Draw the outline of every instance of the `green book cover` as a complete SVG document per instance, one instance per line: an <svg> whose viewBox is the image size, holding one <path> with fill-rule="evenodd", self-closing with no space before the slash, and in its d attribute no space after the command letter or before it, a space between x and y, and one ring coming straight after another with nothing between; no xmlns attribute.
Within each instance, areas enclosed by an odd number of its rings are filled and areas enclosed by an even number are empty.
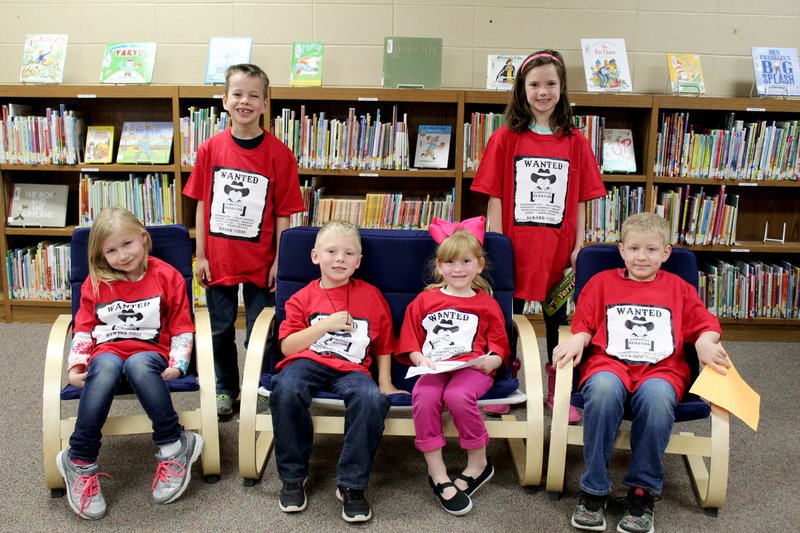
<svg viewBox="0 0 800 533"><path fill-rule="evenodd" d="M157 43L151 42L147 43L107 43L101 67L100 83L123 84L148 84L152 82Z"/></svg>
<svg viewBox="0 0 800 533"><path fill-rule="evenodd" d="M322 73L324 44L321 42L294 42L292 46L292 63L290 75L290 86L322 86Z"/></svg>
<svg viewBox="0 0 800 533"><path fill-rule="evenodd" d="M442 38L386 37L384 47L384 56L382 80L382 87L401 87L406 86L428 88L441 88L442 52Z"/></svg>
<svg viewBox="0 0 800 533"><path fill-rule="evenodd" d="M168 164L173 143L173 124L169 122L125 122L122 128L116 162L130 164Z"/></svg>
<svg viewBox="0 0 800 533"><path fill-rule="evenodd" d="M545 299L542 303L542 310L550 317L567 302L574 292L575 284L575 274L571 268L565 275L565 276L547 295Z"/></svg>

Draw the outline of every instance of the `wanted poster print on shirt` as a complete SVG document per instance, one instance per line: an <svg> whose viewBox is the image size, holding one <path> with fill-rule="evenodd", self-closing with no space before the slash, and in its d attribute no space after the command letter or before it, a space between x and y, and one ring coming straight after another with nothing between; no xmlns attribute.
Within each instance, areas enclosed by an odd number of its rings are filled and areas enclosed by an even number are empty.
<svg viewBox="0 0 800 533"><path fill-rule="evenodd" d="M128 302L120 300L97 306L96 312L99 323L94 329L92 334L98 344L113 341L118 341L128 339L157 343L161 326L160 310L161 296L150 298L135 302Z"/></svg>
<svg viewBox="0 0 800 533"><path fill-rule="evenodd" d="M477 335L478 321L478 315L462 312L455 309L445 309L428 314L422 321L422 327L427 334L422 349L422 354L436 362L446 360L464 353L469 353L473 351L473 344Z"/></svg>
<svg viewBox="0 0 800 533"><path fill-rule="evenodd" d="M353 317L353 331L349 332L343 330L326 333L311 345L310 349L319 354L334 354L356 364L362 364L365 359L368 347L371 340L369 336L369 320ZM319 313L310 317L310 326L329 317L329 314Z"/></svg>
<svg viewBox="0 0 800 533"><path fill-rule="evenodd" d="M517 156L514 163L515 177L514 208L514 217L516 225L530 225L554 227L560 228L563 222L568 187L569 161L564 159L523 156Z"/></svg>
<svg viewBox="0 0 800 533"><path fill-rule="evenodd" d="M655 364L669 356L673 353L675 343L671 311L663 307L619 304L608 306L606 310L607 316L608 340L607 353L630 364Z"/></svg>
<svg viewBox="0 0 800 533"><path fill-rule="evenodd" d="M214 167L213 171L212 194L210 212L209 233L213 236L257 242L259 241L266 204L269 182L267 177L255 173L220 167Z"/></svg>

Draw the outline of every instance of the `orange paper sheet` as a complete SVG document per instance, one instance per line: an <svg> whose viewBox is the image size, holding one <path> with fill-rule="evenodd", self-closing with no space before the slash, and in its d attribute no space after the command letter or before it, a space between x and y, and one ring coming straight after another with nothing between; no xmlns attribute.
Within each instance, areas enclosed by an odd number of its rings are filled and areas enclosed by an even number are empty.
<svg viewBox="0 0 800 533"><path fill-rule="evenodd" d="M727 410L742 420L755 431L757 431L760 413L760 397L742 378L731 362L731 366L727 371L727 376L718 373L710 367L704 367L701 373L689 391Z"/></svg>

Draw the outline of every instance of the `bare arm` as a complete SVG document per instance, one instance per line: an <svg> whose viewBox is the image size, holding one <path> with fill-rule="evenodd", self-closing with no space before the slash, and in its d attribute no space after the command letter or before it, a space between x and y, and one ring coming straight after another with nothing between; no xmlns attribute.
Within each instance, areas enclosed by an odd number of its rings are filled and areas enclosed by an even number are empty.
<svg viewBox="0 0 800 533"><path fill-rule="evenodd" d="M409 394L408 392L398 389L393 385L391 375L391 360L392 358L390 354L376 356L378 371L378 381L380 390L384 395L402 393Z"/></svg>
<svg viewBox="0 0 800 533"><path fill-rule="evenodd" d="M205 250L205 231L204 204L203 200L197 202L195 227L196 231L196 276L199 283L202 287L207 288L208 283L212 281L211 273Z"/></svg>
<svg viewBox="0 0 800 533"><path fill-rule="evenodd" d="M711 331L706 331L699 336L695 344L699 361L704 366L710 366L717 372L723 375L727 374L727 369L731 366L726 352L720 343L720 337L719 333Z"/></svg>
<svg viewBox="0 0 800 533"><path fill-rule="evenodd" d="M491 196L488 201L487 215L489 226L489 230L494 232L503 233L502 218L502 202L501 198Z"/></svg>
<svg viewBox="0 0 800 533"><path fill-rule="evenodd" d="M581 362L583 350L587 347L591 340L591 335L585 332L581 332L575 334L564 342L558 344L553 350L553 364L563 368L569 361L573 360L573 366L577 366Z"/></svg>
<svg viewBox="0 0 800 533"><path fill-rule="evenodd" d="M585 238L585 225L586 219L585 202L578 202L578 209L576 221L576 231L575 244L570 258L573 271L575 271L575 268L577 256L583 245Z"/></svg>
<svg viewBox="0 0 800 533"><path fill-rule="evenodd" d="M290 226L290 217L280 216L276 217L275 226L275 238L276 242L275 257L269 272L268 281L268 288L274 289L277 270L280 246L280 240L281 234Z"/></svg>

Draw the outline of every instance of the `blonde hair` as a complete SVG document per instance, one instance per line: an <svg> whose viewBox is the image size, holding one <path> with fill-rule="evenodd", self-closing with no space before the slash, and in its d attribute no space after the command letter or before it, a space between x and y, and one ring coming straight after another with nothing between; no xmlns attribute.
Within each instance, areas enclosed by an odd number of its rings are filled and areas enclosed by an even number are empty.
<svg viewBox="0 0 800 533"><path fill-rule="evenodd" d="M106 240L114 233L119 230L125 230L146 235L146 241L144 247L145 253L143 261L143 268L146 273L149 254L152 248L152 239L141 221L129 211L118 207L106 207L94 219L89 235L88 244L88 262L89 272L92 282L93 289L97 291L100 282L109 284L114 281L127 279L124 274L115 270L107 263L103 251L103 246Z"/></svg>
<svg viewBox="0 0 800 533"><path fill-rule="evenodd" d="M628 217L622 225L620 242L624 243L629 232L653 233L661 237L665 246L670 244L670 230L668 222L662 217L653 213L646 212L636 214Z"/></svg>
<svg viewBox="0 0 800 533"><path fill-rule="evenodd" d="M438 270L437 265L448 261L461 259L471 255L483 262L484 270L487 266L485 251L476 237L467 230L456 230L438 245L436 256L431 263L431 277L435 281L427 286L426 290L433 288L442 288L447 284ZM487 280L480 273L472 280L472 289L479 289L489 294L493 294L492 288Z"/></svg>
<svg viewBox="0 0 800 533"><path fill-rule="evenodd" d="M314 247L316 249L320 242L329 235L338 235L347 238L349 238L356 242L359 253L362 251L362 246L359 232L356 226L355 226L349 222L341 220L330 220L323 225L319 230L316 236Z"/></svg>

